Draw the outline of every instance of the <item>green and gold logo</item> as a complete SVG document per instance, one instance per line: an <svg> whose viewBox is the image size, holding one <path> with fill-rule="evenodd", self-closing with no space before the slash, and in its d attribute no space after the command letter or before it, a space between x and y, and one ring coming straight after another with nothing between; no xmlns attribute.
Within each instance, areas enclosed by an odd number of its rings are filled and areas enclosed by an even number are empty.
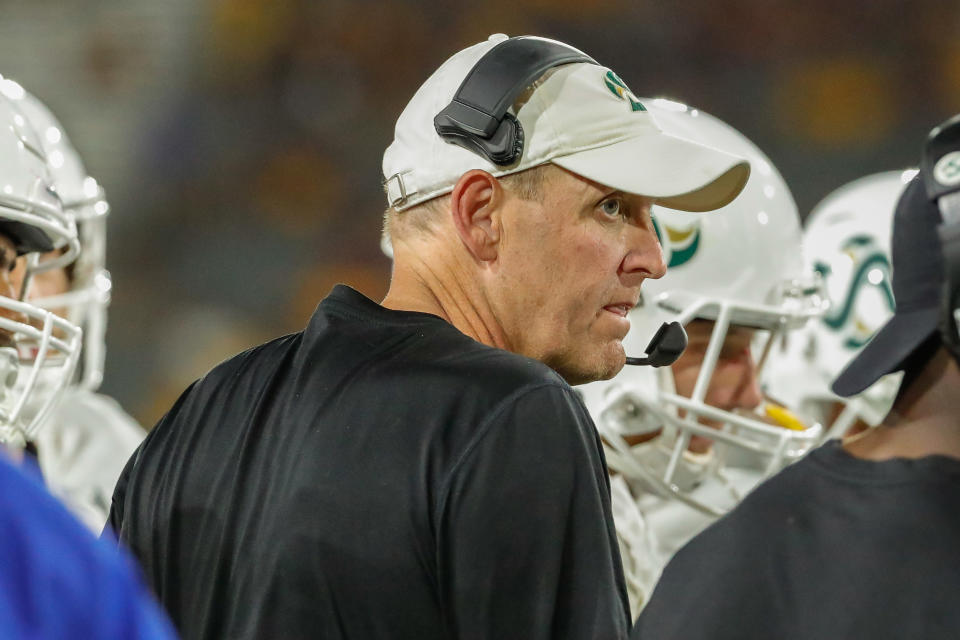
<svg viewBox="0 0 960 640"><path fill-rule="evenodd" d="M879 292L882 307L889 314L893 313L895 306L891 282L891 267L889 259L870 236L860 235L852 237L843 244L841 251L851 260L852 266L851 276L841 304L831 299L830 311L822 317L822 321L829 329L847 334L844 340L844 347L855 350L860 348L868 342L879 327L876 323L877 309L872 309L865 313L860 310L862 299L870 288L875 288ZM813 266L826 282L834 275L830 265L817 261Z"/></svg>
<svg viewBox="0 0 960 640"><path fill-rule="evenodd" d="M681 229L662 224L654 217L654 228L663 251L668 268L673 268L689 262L696 254L700 246L701 229L699 221L695 221L691 226Z"/></svg>
<svg viewBox="0 0 960 640"><path fill-rule="evenodd" d="M632 111L646 111L645 107L627 86L625 82L616 74L612 71L607 71L604 77L605 84L612 93L619 98L628 102Z"/></svg>

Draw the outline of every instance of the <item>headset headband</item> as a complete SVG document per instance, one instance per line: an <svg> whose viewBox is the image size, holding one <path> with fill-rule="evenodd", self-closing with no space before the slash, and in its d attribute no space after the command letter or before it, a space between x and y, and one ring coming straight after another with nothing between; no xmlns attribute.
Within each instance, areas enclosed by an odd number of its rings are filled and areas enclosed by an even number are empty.
<svg viewBox="0 0 960 640"><path fill-rule="evenodd" d="M522 155L524 136L520 123L508 110L523 91L549 69L560 65L579 62L597 64L592 58L573 48L558 42L533 37L514 37L499 43L491 49L475 64L458 89L451 103L434 117L436 132L445 140L485 157L498 166L508 166L518 161Z"/></svg>

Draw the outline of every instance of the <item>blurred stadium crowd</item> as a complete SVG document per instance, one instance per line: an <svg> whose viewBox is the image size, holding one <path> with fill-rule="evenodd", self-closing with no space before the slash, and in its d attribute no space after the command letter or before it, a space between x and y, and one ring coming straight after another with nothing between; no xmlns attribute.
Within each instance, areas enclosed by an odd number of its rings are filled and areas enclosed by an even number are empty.
<svg viewBox="0 0 960 640"><path fill-rule="evenodd" d="M107 259L115 280L104 388L149 428L189 382L235 351L302 327L316 304L336 282L348 282L376 300L387 290L389 262L378 249L383 202L379 160L410 91L451 52L495 32L551 36L588 51L602 64L615 67L638 95L664 95L703 107L741 131L768 153L794 192L802 214L832 189L867 173L904 167L916 161L917 143L932 123L960 110L960 6L937 0L767 1L532 0L528 2L439 3L422 0L206 0L85 0L75 3L3 0L0 45L4 74L25 84L59 115L93 175L103 184L113 205Z"/></svg>

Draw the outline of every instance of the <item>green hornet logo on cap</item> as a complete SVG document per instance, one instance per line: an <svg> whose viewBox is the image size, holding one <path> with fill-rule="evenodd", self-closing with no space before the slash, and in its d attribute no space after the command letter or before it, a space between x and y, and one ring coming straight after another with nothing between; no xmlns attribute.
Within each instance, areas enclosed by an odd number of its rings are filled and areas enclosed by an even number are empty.
<svg viewBox="0 0 960 640"><path fill-rule="evenodd" d="M646 111L646 109L621 78L612 71L607 71L604 77L605 84L612 93L619 98L628 101L632 111Z"/></svg>
<svg viewBox="0 0 960 640"><path fill-rule="evenodd" d="M863 347L871 338L878 328L875 318L865 319L857 310L858 298L870 287L876 287L879 291L886 311L890 314L896 309L890 280L891 266L888 258L869 236L858 235L851 238L844 243L842 250L851 260L853 264L852 275L843 301L840 305L831 304L831 311L822 317L822 322L831 330L846 334L843 347L853 350ZM826 280L832 276L832 270L830 265L818 261L813 264L815 270ZM874 312L865 314L872 317Z"/></svg>
<svg viewBox="0 0 960 640"><path fill-rule="evenodd" d="M668 268L673 268L684 264L690 261L699 250L701 231L699 222L695 222L693 226L687 229L676 229L666 225L661 226L656 217L653 218L655 232L664 252ZM665 243L664 229L666 233L666 241Z"/></svg>

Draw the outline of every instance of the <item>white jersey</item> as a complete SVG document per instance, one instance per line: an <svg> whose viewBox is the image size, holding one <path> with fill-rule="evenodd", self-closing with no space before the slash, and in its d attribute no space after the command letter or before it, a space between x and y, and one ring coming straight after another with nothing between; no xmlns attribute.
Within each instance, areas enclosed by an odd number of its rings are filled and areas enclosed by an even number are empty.
<svg viewBox="0 0 960 640"><path fill-rule="evenodd" d="M636 618L650 597L663 569L675 552L717 519L674 499L665 499L633 486L619 474L611 477L611 502L632 616ZM758 470L727 467L728 486L713 476L706 476L703 483L691 492L693 496L711 504L733 506L762 481L762 475ZM731 493L731 486L736 493Z"/></svg>
<svg viewBox="0 0 960 640"><path fill-rule="evenodd" d="M636 492L638 509L642 513L656 546L656 556L663 560L657 574L678 550L717 519L676 500L663 498L653 494ZM693 497L704 503L728 508L732 508L764 478L760 470L734 467L727 467L724 472L729 484L722 483L715 475L706 475L702 483L690 492Z"/></svg>
<svg viewBox="0 0 960 640"><path fill-rule="evenodd" d="M60 403L47 419L37 435L36 442L40 468L51 491L67 505L69 509L97 534L101 532L108 516L114 486L128 459L147 433L112 398L80 389L66 390Z"/></svg>
<svg viewBox="0 0 960 640"><path fill-rule="evenodd" d="M613 475L611 479L611 502L616 531L623 567L632 618L636 618L649 598L666 560L660 557L655 540L625 479L620 475Z"/></svg>

